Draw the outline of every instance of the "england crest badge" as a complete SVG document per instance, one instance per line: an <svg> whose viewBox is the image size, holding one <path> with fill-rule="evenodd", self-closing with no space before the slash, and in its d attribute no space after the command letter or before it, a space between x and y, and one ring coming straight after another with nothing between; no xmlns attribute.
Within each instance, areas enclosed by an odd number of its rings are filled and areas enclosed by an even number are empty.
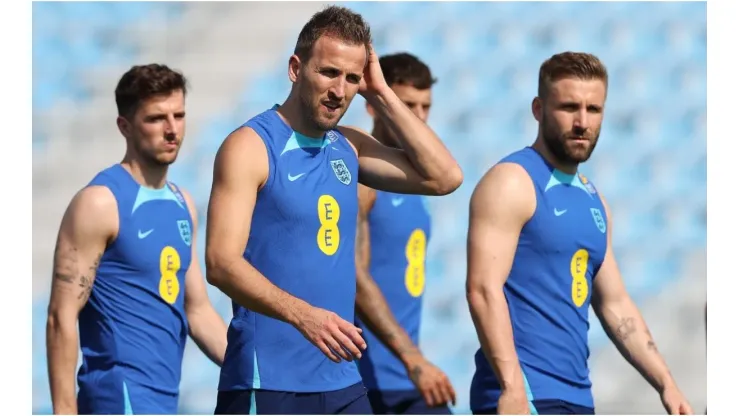
<svg viewBox="0 0 740 416"><path fill-rule="evenodd" d="M180 235L183 241L187 246L191 246L191 231L190 222L187 220L177 220L177 224Z"/></svg>
<svg viewBox="0 0 740 416"><path fill-rule="evenodd" d="M343 184L348 185L351 183L352 177L351 173L342 159L338 159L336 160L331 160L330 163L333 170L338 180Z"/></svg>
<svg viewBox="0 0 740 416"><path fill-rule="evenodd" d="M597 208L591 208L591 212L596 225L600 232L605 233L606 231L606 224L604 220L600 210Z"/></svg>

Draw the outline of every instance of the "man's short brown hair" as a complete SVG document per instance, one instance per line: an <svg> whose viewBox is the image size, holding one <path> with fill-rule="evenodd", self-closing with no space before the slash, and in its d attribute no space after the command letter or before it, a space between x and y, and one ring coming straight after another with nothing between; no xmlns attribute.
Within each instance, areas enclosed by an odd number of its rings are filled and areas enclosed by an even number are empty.
<svg viewBox="0 0 740 416"><path fill-rule="evenodd" d="M398 53L382 56L379 61L386 83L390 86L397 85L408 85L420 90L430 89L437 80L432 75L429 67L415 56L408 53Z"/></svg>
<svg viewBox="0 0 740 416"><path fill-rule="evenodd" d="M551 83L566 78L575 78L587 80L592 80L596 79L601 80L608 86L608 75L607 70L603 63L594 55L588 53L572 52L565 52L555 55L544 61L540 68L538 86L538 97L545 97Z"/></svg>
<svg viewBox="0 0 740 416"><path fill-rule="evenodd" d="M115 98L119 116L130 118L135 114L140 104L151 97L170 94L176 91L182 91L185 95L187 91L187 81L183 74L164 65L159 64L136 65L123 74L115 90Z"/></svg>
<svg viewBox="0 0 740 416"><path fill-rule="evenodd" d="M360 14L354 12L348 8L337 6L330 6L316 13L315 13L302 29L298 37L294 52L302 61L309 60L314 44L323 36L330 36L352 45L364 45L368 50L372 40L371 36L370 27Z"/></svg>

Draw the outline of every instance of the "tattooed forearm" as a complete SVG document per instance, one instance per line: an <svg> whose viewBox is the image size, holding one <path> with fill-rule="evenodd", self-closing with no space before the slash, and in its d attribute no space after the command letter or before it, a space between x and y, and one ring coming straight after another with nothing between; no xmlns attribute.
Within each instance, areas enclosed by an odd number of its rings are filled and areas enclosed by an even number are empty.
<svg viewBox="0 0 740 416"><path fill-rule="evenodd" d="M630 336L636 332L636 323L634 318L630 317L626 318L623 318L619 320L616 330L616 334L618 339L622 341L627 340Z"/></svg>
<svg viewBox="0 0 740 416"><path fill-rule="evenodd" d="M412 354L418 354L419 350L396 320L385 299L380 289L370 275L358 270L357 279L356 311L362 320L372 332L378 336L379 340L399 358L403 360Z"/></svg>
<svg viewBox="0 0 740 416"><path fill-rule="evenodd" d="M655 343L651 333L650 332L646 327L645 331L645 335L647 338L647 349L650 351L657 353L658 349L656 343Z"/></svg>

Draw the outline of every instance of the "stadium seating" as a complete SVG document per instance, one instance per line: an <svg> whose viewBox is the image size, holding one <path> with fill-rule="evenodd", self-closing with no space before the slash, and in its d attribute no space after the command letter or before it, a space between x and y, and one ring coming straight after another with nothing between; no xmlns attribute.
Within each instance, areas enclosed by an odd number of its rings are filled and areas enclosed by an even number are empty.
<svg viewBox="0 0 740 416"><path fill-rule="evenodd" d="M467 204L475 184L488 167L509 152L530 144L537 134L528 105L536 92L537 72L542 60L565 49L592 52L603 59L610 71L609 95L601 139L592 159L582 170L609 199L615 222L614 245L628 288L638 303L657 295L682 277L683 259L706 247L706 9L705 3L605 3L353 2L346 5L364 15L372 26L376 50L381 54L409 50L428 63L438 79L430 122L460 161L467 179L455 194L430 201L435 221L430 249L422 337L424 350L450 375L460 398L456 411L468 412L467 392L473 369L472 355L478 344L464 297ZM99 65L137 53L111 40L116 27L148 13L153 3L51 3L43 8L34 2L34 111L49 109L59 98L86 99L84 88L70 75L82 66ZM250 80L237 109L214 117L189 145L193 149L173 169L173 177L190 190L204 215L211 182L210 164L222 139L242 122L284 98L290 87L283 66L266 70ZM185 413L213 412L218 369L189 343L184 362L181 409ZM34 308L34 413L48 411L49 400L43 352L43 307ZM358 97L343 122L369 128L362 98ZM229 301L215 289L208 288L217 308L227 319L231 316ZM592 351L601 347L606 339L595 319L592 325ZM294 39L282 49L287 58L294 47ZM201 218L200 240L204 239L205 218ZM80 19L71 27L64 19Z"/></svg>
<svg viewBox="0 0 740 416"><path fill-rule="evenodd" d="M143 17L159 12L164 12L168 18L176 18L181 8L180 3L130 2L32 2L32 42L33 84L32 97L34 112L48 111L59 100L81 101L90 98L90 91L84 80L84 70L97 66L114 64L120 62L129 62L137 53L122 35L121 27L135 23ZM34 146L46 139L43 135L33 135Z"/></svg>

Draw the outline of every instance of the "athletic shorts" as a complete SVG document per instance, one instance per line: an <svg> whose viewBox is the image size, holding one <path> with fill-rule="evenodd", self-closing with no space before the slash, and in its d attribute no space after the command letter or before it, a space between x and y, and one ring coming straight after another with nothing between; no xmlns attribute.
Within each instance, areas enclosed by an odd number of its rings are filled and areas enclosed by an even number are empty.
<svg viewBox="0 0 740 416"><path fill-rule="evenodd" d="M360 382L344 389L326 392L306 393L287 392L264 390L246 390L222 391L218 393L215 414L314 414L349 414L353 415L362 414L373 414L364 385Z"/></svg>
<svg viewBox="0 0 740 416"><path fill-rule="evenodd" d="M553 400L547 399L545 400L535 400L532 402L536 410L538 415L594 415L595 413L594 409L577 405L560 400ZM497 408L490 408L492 409L478 410L471 412L475 415L492 415L497 414Z"/></svg>
<svg viewBox="0 0 740 416"><path fill-rule="evenodd" d="M369 400L374 414L378 415L383 414L387 415L392 414L400 415L404 414L415 415L452 415L451 411L447 406L433 407L427 406L422 395L416 390L404 390L398 391L388 390L384 391L374 390L370 390L368 393Z"/></svg>

